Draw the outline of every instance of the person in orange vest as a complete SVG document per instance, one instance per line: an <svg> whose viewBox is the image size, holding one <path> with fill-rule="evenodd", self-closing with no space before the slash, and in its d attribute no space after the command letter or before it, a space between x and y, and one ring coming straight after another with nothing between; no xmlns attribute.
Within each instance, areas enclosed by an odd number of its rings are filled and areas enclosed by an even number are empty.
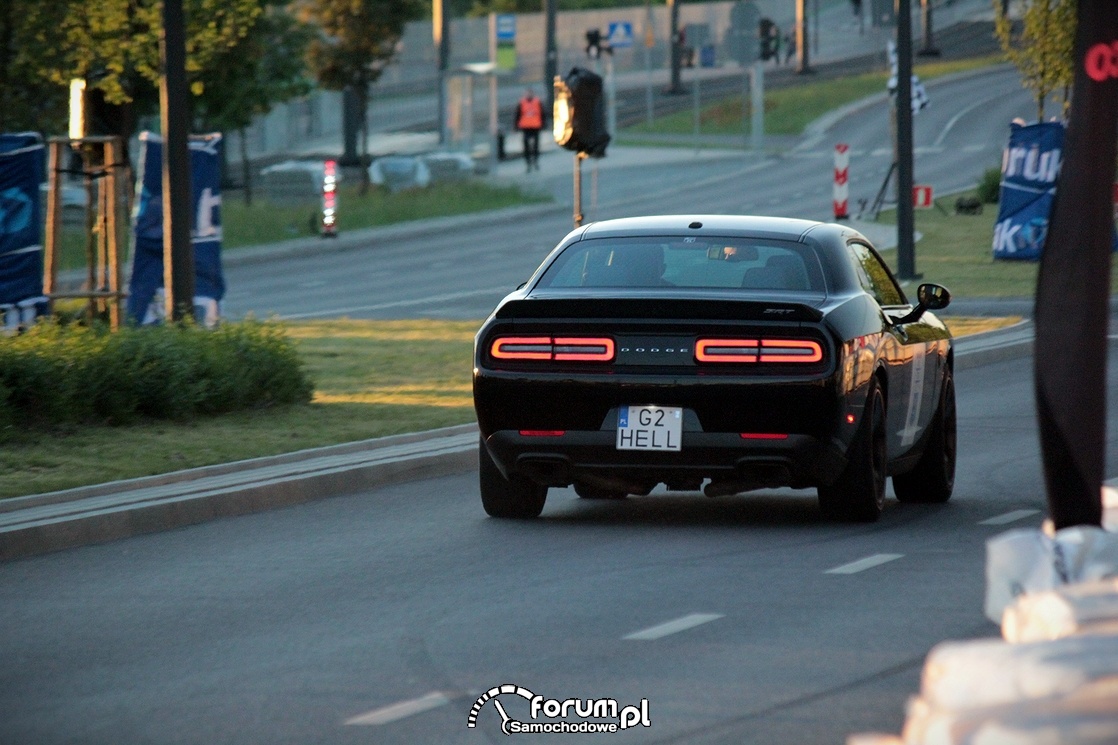
<svg viewBox="0 0 1118 745"><path fill-rule="evenodd" d="M532 89L527 88L517 107L515 126L523 134L523 148L527 171L539 170L538 162L539 156L539 134L544 125L543 103L535 95Z"/></svg>

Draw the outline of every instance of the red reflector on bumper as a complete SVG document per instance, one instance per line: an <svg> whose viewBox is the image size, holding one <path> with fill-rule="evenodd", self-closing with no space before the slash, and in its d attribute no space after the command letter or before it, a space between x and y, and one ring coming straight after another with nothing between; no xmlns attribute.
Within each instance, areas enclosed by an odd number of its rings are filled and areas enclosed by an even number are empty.
<svg viewBox="0 0 1118 745"><path fill-rule="evenodd" d="M557 437L565 434L565 430L519 430L519 434L522 436L539 437Z"/></svg>
<svg viewBox="0 0 1118 745"><path fill-rule="evenodd" d="M740 433L740 437L743 439L754 440L783 440L788 438L788 434L774 433Z"/></svg>

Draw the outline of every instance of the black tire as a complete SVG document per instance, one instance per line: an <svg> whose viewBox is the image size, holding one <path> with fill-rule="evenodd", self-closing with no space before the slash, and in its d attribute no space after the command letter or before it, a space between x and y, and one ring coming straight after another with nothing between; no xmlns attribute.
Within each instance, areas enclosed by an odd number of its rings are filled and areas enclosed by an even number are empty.
<svg viewBox="0 0 1118 745"><path fill-rule="evenodd" d="M850 450L847 466L833 485L818 487L819 505L825 516L834 519L856 522L874 522L879 518L884 505L887 458L886 450L885 397L875 379L868 393L861 427Z"/></svg>
<svg viewBox="0 0 1118 745"><path fill-rule="evenodd" d="M611 490L583 483L575 483L574 487L577 495L581 498L595 500L624 500L628 495L624 492Z"/></svg>
<svg viewBox="0 0 1118 745"><path fill-rule="evenodd" d="M538 517L542 511L546 500L547 488L516 474L512 474L510 478L506 478L500 471L490 455L484 443L479 442L479 483L482 505L488 515L498 518L527 519Z"/></svg>
<svg viewBox="0 0 1118 745"><path fill-rule="evenodd" d="M898 500L904 503L944 503L950 499L954 485L957 449L956 430L956 408L953 376L949 368L945 375L938 408L929 433L929 439L919 461L913 470L893 477L893 486Z"/></svg>

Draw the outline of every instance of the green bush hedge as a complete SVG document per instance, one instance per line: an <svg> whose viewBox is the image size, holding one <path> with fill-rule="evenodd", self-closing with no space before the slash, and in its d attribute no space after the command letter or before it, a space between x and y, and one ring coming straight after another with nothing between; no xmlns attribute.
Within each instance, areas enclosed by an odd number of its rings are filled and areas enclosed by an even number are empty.
<svg viewBox="0 0 1118 745"><path fill-rule="evenodd" d="M126 328L112 334L102 327L41 321L21 335L0 339L0 431L9 435L23 428L82 423L119 425L145 418L185 420L195 417L269 405L309 402L313 390L294 345L275 324L250 321L224 324L212 331L191 325Z"/></svg>
<svg viewBox="0 0 1118 745"><path fill-rule="evenodd" d="M990 204L995 204L999 202L1000 194L1000 185L1002 176L1001 167L988 169L984 172L980 181L976 189L976 195L983 203Z"/></svg>

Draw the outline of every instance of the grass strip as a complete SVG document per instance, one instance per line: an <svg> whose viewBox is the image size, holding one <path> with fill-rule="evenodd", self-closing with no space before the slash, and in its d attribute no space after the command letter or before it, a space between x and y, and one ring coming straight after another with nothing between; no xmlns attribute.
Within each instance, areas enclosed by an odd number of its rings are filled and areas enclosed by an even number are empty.
<svg viewBox="0 0 1118 745"><path fill-rule="evenodd" d="M423 431L474 421L471 384L473 337L481 321L408 320L404 321L342 320L283 324L303 357L317 389L311 404L282 406L197 419L184 423L142 422L127 426L69 426L46 431L28 431L21 440L0 449L0 498L40 493L402 433ZM1019 319L944 319L962 334L1007 326Z"/></svg>
<svg viewBox="0 0 1118 745"><path fill-rule="evenodd" d="M767 91L764 98L766 133L776 135L799 135L812 122L829 112L872 95L885 92L888 72L882 71L794 85ZM700 134L705 135L740 135L751 114L751 105L746 101L744 112L741 94L703 106L700 110ZM625 129L621 134L621 143L629 135L694 135L694 115L692 111L684 111L654 119L651 125L644 122ZM1004 56L998 54L978 58L917 64L913 71L925 81L948 75L987 67L1004 61ZM681 139L674 144L688 144Z"/></svg>
<svg viewBox="0 0 1118 745"><path fill-rule="evenodd" d="M993 231L998 209L996 204L986 204L979 215L955 215L954 209L955 196L936 199L937 209L916 210L915 215L915 230L922 236L915 245L916 271L930 281L945 285L957 297L1034 297L1040 262L993 260ZM896 225L896 210L888 210L878 215L878 222ZM896 251L886 251L883 256L896 271ZM1111 292L1118 292L1118 272L1111 276ZM961 196L975 196L969 192Z"/></svg>

